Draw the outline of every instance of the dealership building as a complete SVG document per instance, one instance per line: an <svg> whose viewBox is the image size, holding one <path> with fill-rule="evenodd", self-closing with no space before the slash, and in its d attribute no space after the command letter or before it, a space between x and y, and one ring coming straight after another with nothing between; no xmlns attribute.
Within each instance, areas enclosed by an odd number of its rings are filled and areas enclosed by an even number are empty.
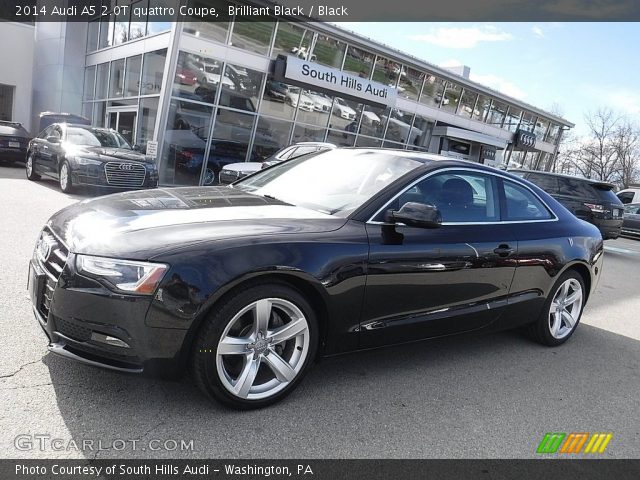
<svg viewBox="0 0 640 480"><path fill-rule="evenodd" d="M13 34L26 40L0 54L4 64L16 66L0 73L0 116L22 122L37 135L39 111L79 113L96 125L116 129L132 143L155 152L162 185L192 185L213 183L222 165L233 162L254 161L265 158L290 142L321 141L343 146L398 148L432 152L498 166L511 165L543 170L552 168L562 133L575 125L560 117L469 80L469 68L444 69L329 23L274 19L251 21L237 17L227 22L207 23L195 18L169 22L151 21L131 8L87 23L37 22L33 25L0 24L0 38L6 46ZM131 6L155 7L186 3L172 0L141 0L131 2ZM212 4L227 10L225 1L195 1L189 5Z"/></svg>

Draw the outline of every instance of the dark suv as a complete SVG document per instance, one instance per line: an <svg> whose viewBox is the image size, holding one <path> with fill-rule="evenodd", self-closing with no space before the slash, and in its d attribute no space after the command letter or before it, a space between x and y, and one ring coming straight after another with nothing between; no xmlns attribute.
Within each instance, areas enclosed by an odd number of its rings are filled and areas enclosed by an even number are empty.
<svg viewBox="0 0 640 480"><path fill-rule="evenodd" d="M562 204L576 216L597 226L602 234L603 239L615 239L620 235L623 219L623 205L614 192L614 185L606 182L546 172L526 170L509 170L509 172L524 178L539 186Z"/></svg>

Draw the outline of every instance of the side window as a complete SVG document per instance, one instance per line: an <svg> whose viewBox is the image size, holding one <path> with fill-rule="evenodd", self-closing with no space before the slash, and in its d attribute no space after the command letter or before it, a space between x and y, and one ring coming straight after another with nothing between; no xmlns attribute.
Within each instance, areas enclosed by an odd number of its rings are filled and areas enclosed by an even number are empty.
<svg viewBox="0 0 640 480"><path fill-rule="evenodd" d="M434 205L440 210L443 222L469 223L488 222L500 221L496 181L495 176L469 172L447 172L434 175L427 178L402 194L389 208L397 209L408 202L414 202Z"/></svg>
<svg viewBox="0 0 640 480"><path fill-rule="evenodd" d="M38 138L43 139L45 139L52 134L51 133L53 126L51 125L44 129L38 136Z"/></svg>
<svg viewBox="0 0 640 480"><path fill-rule="evenodd" d="M566 178L562 178L559 182L560 188L560 194L569 196L573 197L586 198L593 198L597 196L589 184L582 182L578 180Z"/></svg>
<svg viewBox="0 0 640 480"><path fill-rule="evenodd" d="M51 135L56 137L60 139L62 138L62 132L60 128L58 127L54 127L51 133Z"/></svg>
<svg viewBox="0 0 640 480"><path fill-rule="evenodd" d="M550 194L559 194L558 178L552 175L536 174L528 174L524 177L545 191Z"/></svg>
<svg viewBox="0 0 640 480"><path fill-rule="evenodd" d="M617 195L620 200L623 204L626 204L631 203L634 197L634 192L622 192L624 193L620 193Z"/></svg>
<svg viewBox="0 0 640 480"><path fill-rule="evenodd" d="M306 154L315 152L318 150L317 147L313 146L303 146L298 148L292 156L291 154L291 158L296 158Z"/></svg>
<svg viewBox="0 0 640 480"><path fill-rule="evenodd" d="M524 187L508 180L503 181L506 203L506 212L504 212L504 220L513 221L538 220L551 219L552 217L549 211L544 205L531 191Z"/></svg>

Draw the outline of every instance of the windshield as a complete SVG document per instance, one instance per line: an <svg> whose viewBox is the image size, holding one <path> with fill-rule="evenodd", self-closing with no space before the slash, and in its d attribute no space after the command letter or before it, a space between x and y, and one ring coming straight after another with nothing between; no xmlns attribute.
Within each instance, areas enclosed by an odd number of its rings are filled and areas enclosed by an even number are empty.
<svg viewBox="0 0 640 480"><path fill-rule="evenodd" d="M71 144L85 146L125 148L126 149L131 149L131 147L127 141L117 132L108 130L91 128L71 127L67 127L66 141Z"/></svg>
<svg viewBox="0 0 640 480"><path fill-rule="evenodd" d="M276 198L287 203L342 217L346 217L385 187L406 173L421 165L420 161L395 154L362 150L332 150L316 154L308 155L284 162L273 167L234 184L234 187L259 195Z"/></svg>

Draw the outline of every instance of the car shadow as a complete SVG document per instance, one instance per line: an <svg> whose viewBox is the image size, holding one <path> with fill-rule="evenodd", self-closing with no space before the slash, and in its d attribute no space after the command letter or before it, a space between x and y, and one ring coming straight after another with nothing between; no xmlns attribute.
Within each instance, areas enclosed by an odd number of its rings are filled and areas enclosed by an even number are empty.
<svg viewBox="0 0 640 480"><path fill-rule="evenodd" d="M582 324L570 341L558 349L536 345L518 332L451 337L328 358L316 364L296 391L281 402L266 409L238 412L207 400L187 377L175 382L111 372L73 363L49 353L45 356L60 411L71 437L79 444L85 439L101 440L108 447L114 439L136 439L139 449L84 451L86 457L195 458L319 458L532 457L545 431L612 431L616 434L617 455L637 453L639 439L628 419L636 418L640 343L633 339ZM141 450L151 440L193 442L193 450Z"/></svg>

